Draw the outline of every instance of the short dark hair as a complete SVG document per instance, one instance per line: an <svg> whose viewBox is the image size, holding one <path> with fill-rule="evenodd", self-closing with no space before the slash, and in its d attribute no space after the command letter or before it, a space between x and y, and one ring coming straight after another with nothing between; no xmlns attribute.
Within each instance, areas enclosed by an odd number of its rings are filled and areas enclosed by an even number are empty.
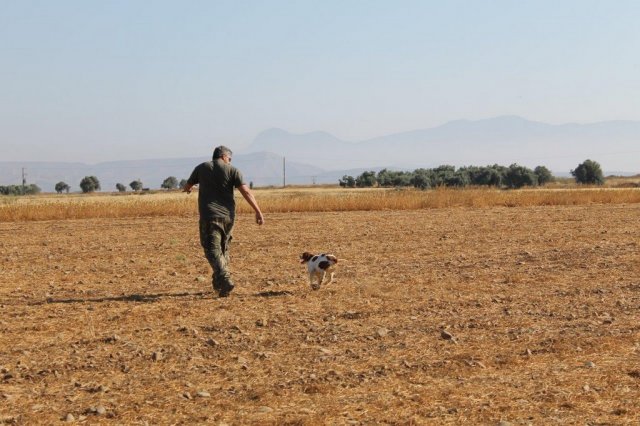
<svg viewBox="0 0 640 426"><path fill-rule="evenodd" d="M213 158L214 160L222 157L223 155L232 156L232 151L227 147L222 145L215 148L213 154Z"/></svg>

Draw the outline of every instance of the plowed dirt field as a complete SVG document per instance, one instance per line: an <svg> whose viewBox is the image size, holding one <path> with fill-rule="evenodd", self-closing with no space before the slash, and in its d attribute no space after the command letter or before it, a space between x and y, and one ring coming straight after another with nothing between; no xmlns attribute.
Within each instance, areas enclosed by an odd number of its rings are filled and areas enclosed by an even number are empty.
<svg viewBox="0 0 640 426"><path fill-rule="evenodd" d="M0 224L0 424L51 424L65 421L90 424L390 424L637 424L640 414L640 204L557 207L461 208L406 211L270 214L259 228L248 214L239 216L231 251L235 290L229 298L218 299L210 289L210 271L198 242L197 217L73 220ZM313 292L298 257L303 251L332 252L340 258L334 283Z"/></svg>

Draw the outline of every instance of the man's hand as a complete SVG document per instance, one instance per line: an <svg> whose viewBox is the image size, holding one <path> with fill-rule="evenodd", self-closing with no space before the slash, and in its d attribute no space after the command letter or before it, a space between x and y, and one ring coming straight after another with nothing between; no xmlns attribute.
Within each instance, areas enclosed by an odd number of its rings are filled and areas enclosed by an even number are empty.
<svg viewBox="0 0 640 426"><path fill-rule="evenodd" d="M193 185L190 184L186 184L184 187L182 192L187 192L185 193L190 194L191 192L191 188L192 190Z"/></svg>
<svg viewBox="0 0 640 426"><path fill-rule="evenodd" d="M242 184L238 189L242 195L245 199L255 211L255 220L258 225L262 225L264 222L264 217L254 197L249 188L246 184Z"/></svg>

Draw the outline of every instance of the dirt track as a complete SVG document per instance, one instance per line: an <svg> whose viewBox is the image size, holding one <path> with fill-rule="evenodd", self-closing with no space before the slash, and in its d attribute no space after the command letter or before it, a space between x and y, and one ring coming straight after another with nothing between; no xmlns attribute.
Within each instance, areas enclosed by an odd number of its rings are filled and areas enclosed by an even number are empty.
<svg viewBox="0 0 640 426"><path fill-rule="evenodd" d="M210 271L198 245L196 218L88 220L0 224L0 424L51 424L72 415L76 422L127 424L248 424L377 424L381 423L528 424L634 424L640 417L640 204L604 206L464 209L267 215L267 224L259 229L246 214L239 219L232 248L232 265L237 288L229 299L216 299L209 290ZM330 251L341 258L334 283L313 293L297 256L305 251Z"/></svg>

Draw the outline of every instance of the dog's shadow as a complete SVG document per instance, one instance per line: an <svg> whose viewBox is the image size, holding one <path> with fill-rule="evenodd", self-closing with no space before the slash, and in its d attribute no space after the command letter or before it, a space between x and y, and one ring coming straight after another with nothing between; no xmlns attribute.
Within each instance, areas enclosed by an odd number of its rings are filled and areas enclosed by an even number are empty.
<svg viewBox="0 0 640 426"><path fill-rule="evenodd" d="M284 290L282 291L274 291L270 290L272 291L266 291L260 292L255 295L258 297L266 297L264 298L275 297L288 296L293 295L293 292Z"/></svg>

